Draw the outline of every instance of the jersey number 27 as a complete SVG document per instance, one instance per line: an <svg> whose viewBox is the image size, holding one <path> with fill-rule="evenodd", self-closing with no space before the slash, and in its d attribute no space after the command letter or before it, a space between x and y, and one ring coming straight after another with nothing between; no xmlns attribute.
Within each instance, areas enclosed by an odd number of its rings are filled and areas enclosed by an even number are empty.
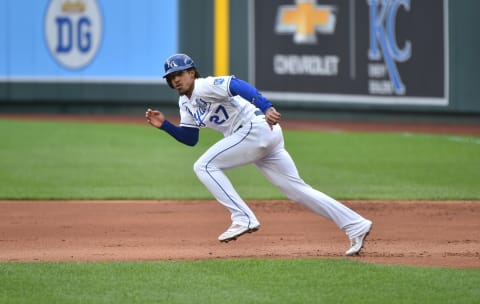
<svg viewBox="0 0 480 304"><path fill-rule="evenodd" d="M214 113L218 115L212 115L209 120L214 123L219 124L223 124L229 117L228 113L225 108L221 105L219 105L215 111ZM221 116L223 117L220 117Z"/></svg>

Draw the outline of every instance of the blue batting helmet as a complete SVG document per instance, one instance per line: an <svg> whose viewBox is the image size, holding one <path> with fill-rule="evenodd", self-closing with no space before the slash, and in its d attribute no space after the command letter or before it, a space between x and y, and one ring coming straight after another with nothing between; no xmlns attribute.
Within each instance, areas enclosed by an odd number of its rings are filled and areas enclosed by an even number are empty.
<svg viewBox="0 0 480 304"><path fill-rule="evenodd" d="M165 78L170 74L179 71L186 70L190 68L195 68L195 65L193 61L188 55L182 54L177 54L170 56L166 61L164 65L165 74L164 72L163 78Z"/></svg>

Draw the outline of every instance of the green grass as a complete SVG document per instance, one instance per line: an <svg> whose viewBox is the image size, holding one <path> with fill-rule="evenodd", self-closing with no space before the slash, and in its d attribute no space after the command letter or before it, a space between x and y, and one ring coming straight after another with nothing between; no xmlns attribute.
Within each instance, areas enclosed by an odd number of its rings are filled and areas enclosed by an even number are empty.
<svg viewBox="0 0 480 304"><path fill-rule="evenodd" d="M480 296L480 272L473 270L462 270L373 265L346 260L323 260L307 259L285 260L218 260L187 262L125 262L103 263L16 263L0 264L0 302L5 303L477 303Z"/></svg>
<svg viewBox="0 0 480 304"><path fill-rule="evenodd" d="M480 270L470 270L373 265L350 260L306 259L279 260L259 259L171 262L34 263L0 263L0 303L477 303L480 296ZM202 130L199 146L192 148L176 143L172 138L150 127L135 125L0 120L0 199L212 199L210 195L197 180L192 170L193 163L220 135L212 131ZM285 131L286 146L296 163L303 179L316 188L339 199L480 199L480 137L417 134L343 133ZM228 173L239 192L246 198L285 198L252 165Z"/></svg>
<svg viewBox="0 0 480 304"><path fill-rule="evenodd" d="M145 125L98 124L60 122L0 120L1 139L0 144L0 199L212 199L211 195L197 179L192 169L194 161L213 143L221 137L218 133L202 129L200 142L195 148L184 146L162 132ZM302 178L315 188L339 199L480 199L480 138L465 136L387 133L342 133L285 131L286 146L296 163ZM269 183L253 165L227 172L239 193L246 198L271 199L285 198L281 192Z"/></svg>

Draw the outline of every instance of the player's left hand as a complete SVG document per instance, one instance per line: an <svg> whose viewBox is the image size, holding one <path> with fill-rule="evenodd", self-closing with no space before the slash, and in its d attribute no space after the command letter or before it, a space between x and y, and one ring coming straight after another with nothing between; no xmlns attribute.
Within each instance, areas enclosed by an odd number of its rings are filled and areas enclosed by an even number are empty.
<svg viewBox="0 0 480 304"><path fill-rule="evenodd" d="M281 115L279 112L278 113L274 107L269 107L265 113L265 117L267 122L270 126L271 130L273 127L273 125L277 124L279 121L281 117Z"/></svg>

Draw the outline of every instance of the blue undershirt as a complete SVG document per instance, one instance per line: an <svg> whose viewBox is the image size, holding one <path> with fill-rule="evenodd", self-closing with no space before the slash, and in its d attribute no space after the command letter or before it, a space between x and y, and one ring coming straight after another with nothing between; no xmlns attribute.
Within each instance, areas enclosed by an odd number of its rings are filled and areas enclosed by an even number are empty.
<svg viewBox="0 0 480 304"><path fill-rule="evenodd" d="M248 83L242 80L232 77L229 86L230 93L234 96L239 95L253 104L257 107L264 113L265 113L267 109L273 105L264 97L263 97L257 89Z"/></svg>
<svg viewBox="0 0 480 304"><path fill-rule="evenodd" d="M180 126L176 126L167 120L166 119L160 127L160 128L168 133L178 141L185 144L189 146L195 146L198 141L199 137L199 128L193 128Z"/></svg>
<svg viewBox="0 0 480 304"><path fill-rule="evenodd" d="M239 95L253 104L258 108L264 113L273 105L264 97L263 97L257 89L248 83L242 80L232 77L229 86L229 90L233 97L234 96ZM194 146L197 144L199 137L199 128L193 128L180 126L176 126L167 120L166 119L160 127L160 129L164 130L178 141L185 144L190 146Z"/></svg>

